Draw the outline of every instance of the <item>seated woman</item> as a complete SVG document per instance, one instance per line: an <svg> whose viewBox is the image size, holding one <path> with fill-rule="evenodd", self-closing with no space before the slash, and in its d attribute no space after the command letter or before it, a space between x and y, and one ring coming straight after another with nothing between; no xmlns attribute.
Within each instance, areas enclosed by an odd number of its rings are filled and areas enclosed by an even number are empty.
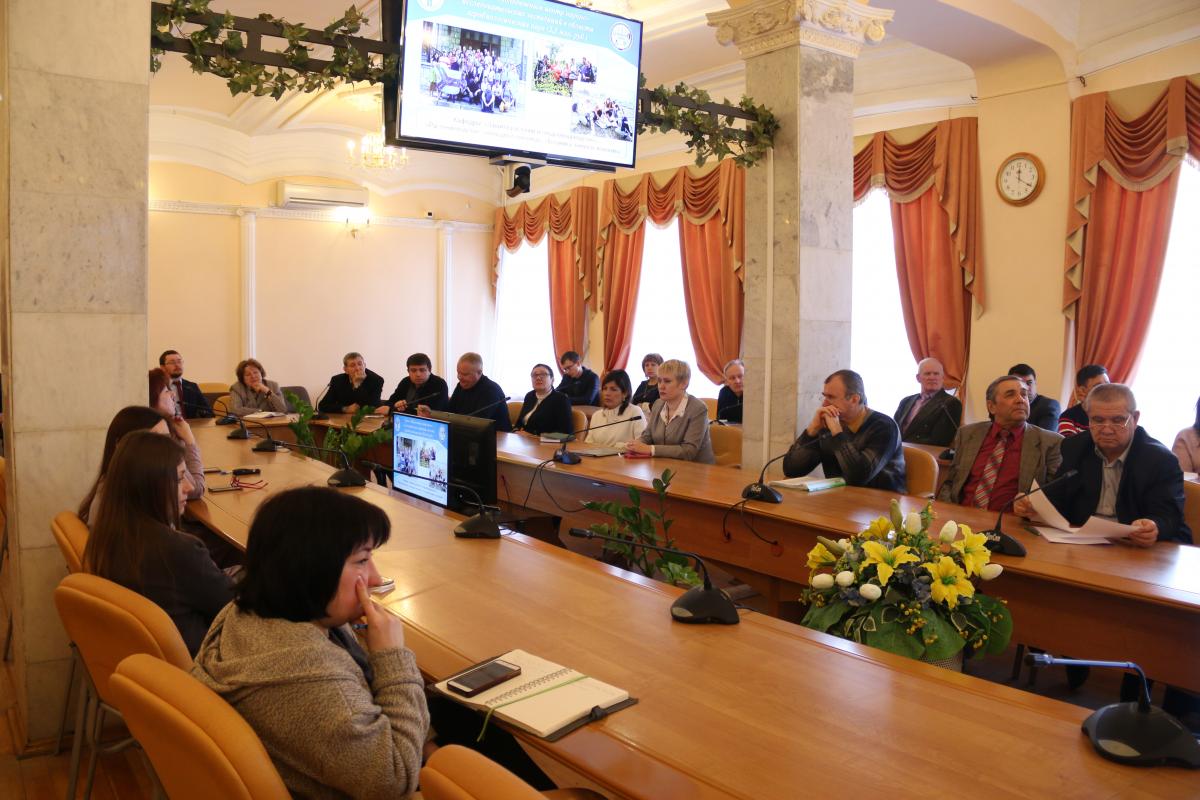
<svg viewBox="0 0 1200 800"><path fill-rule="evenodd" d="M1181 469L1185 472L1200 472L1200 399L1196 406L1196 420L1193 426L1184 429L1177 434L1173 444L1172 449L1180 464Z"/></svg>
<svg viewBox="0 0 1200 800"><path fill-rule="evenodd" d="M647 427L640 437L627 443L627 453L673 458L711 464L715 462L708 426L709 422L707 407L703 401L686 393L690 380L690 366L684 361L672 359L658 367L657 374L659 399L652 407Z"/></svg>
<svg viewBox="0 0 1200 800"><path fill-rule="evenodd" d="M99 473L93 485L80 504L77 514L84 523L89 525L94 520L103 490L104 479L112 460L117 444L127 433L146 430L165 436L170 436L169 418L158 410L142 406L129 406L120 410L111 421L106 436Z"/></svg>
<svg viewBox="0 0 1200 800"><path fill-rule="evenodd" d="M659 399L657 370L665 361L659 353L648 353L642 360L642 368L646 379L641 382L634 393L632 401L635 405L647 407L651 406Z"/></svg>
<svg viewBox="0 0 1200 800"><path fill-rule="evenodd" d="M118 443L105 477L105 488L83 556L84 569L136 591L163 608L176 625L191 654L196 652L215 615L233 598L232 580L215 565L205 545L198 538L178 530L180 515L191 486L184 459L184 449L171 438L147 430L128 433Z"/></svg>
<svg viewBox="0 0 1200 800"><path fill-rule="evenodd" d="M612 370L604 376L601 386L600 397L601 408L592 415L586 440L587 443L613 447L618 447L631 440L640 437L646 426L645 418L640 409L631 403L631 382L626 370Z"/></svg>
<svg viewBox="0 0 1200 800"><path fill-rule="evenodd" d="M251 358L241 361L236 368L237 383L230 385L231 413L239 416L265 411L286 413L287 407L278 384L265 378L265 370L256 359Z"/></svg>
<svg viewBox="0 0 1200 800"><path fill-rule="evenodd" d="M553 381L553 370L548 366L540 363L535 365L531 373L533 389L525 395L523 405L513 430L528 432L534 435L545 433L559 433L568 434L573 432L571 402L564 393L554 390Z"/></svg>
<svg viewBox="0 0 1200 800"><path fill-rule="evenodd" d="M717 419L726 422L742 424L743 400L744 363L739 359L733 359L726 364L723 370L725 384L719 392L717 400Z"/></svg>
<svg viewBox="0 0 1200 800"><path fill-rule="evenodd" d="M171 419L171 437L185 448L185 462L191 485L187 499L198 499L203 496L205 489L205 482L201 455L192 430L179 408L170 384L170 378L162 368L149 369L149 405Z"/></svg>
<svg viewBox="0 0 1200 800"><path fill-rule="evenodd" d="M385 511L363 500L323 487L302 487L278 493L259 506L249 530L245 569L233 602L217 616L197 655L191 674L230 703L259 735L290 792L299 797L406 797L415 790L430 722L422 678L412 652L405 647L401 620L371 602L368 588L381 582L371 552L388 541L391 526ZM349 624L366 615L366 653L359 645Z"/></svg>

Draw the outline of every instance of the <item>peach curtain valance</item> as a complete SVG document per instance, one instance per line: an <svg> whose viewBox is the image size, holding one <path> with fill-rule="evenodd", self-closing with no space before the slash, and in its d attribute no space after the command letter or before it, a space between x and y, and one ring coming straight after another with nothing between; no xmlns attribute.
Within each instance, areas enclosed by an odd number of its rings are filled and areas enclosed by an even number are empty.
<svg viewBox="0 0 1200 800"><path fill-rule="evenodd" d="M570 240L575 273L582 287L584 304L590 300L596 285L596 215L598 192L594 187L575 187L564 200L551 194L532 206L528 201L506 208L497 208L493 234L493 264L492 285L494 293L499 267L501 245L510 252L515 252L524 240L537 245L548 232L554 242Z"/></svg>

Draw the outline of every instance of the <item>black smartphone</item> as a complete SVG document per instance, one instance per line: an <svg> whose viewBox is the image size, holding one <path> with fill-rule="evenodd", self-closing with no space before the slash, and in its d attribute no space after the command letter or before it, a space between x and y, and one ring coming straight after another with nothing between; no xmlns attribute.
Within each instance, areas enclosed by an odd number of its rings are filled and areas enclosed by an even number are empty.
<svg viewBox="0 0 1200 800"><path fill-rule="evenodd" d="M232 485L226 486L209 486L207 490L211 493L216 493L241 490L241 487Z"/></svg>
<svg viewBox="0 0 1200 800"><path fill-rule="evenodd" d="M255 475L260 474L261 470L258 468L250 468L244 467L242 468L236 468L232 470L232 474L236 476L247 475Z"/></svg>
<svg viewBox="0 0 1200 800"><path fill-rule="evenodd" d="M467 697L473 696L521 674L521 670L519 666L499 659L495 659L458 676L447 683L448 688L457 693Z"/></svg>

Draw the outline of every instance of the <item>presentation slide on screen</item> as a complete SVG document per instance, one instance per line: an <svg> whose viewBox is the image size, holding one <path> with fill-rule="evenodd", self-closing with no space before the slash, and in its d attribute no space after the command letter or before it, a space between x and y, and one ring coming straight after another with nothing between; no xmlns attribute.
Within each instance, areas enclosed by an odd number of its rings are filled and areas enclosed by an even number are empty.
<svg viewBox="0 0 1200 800"><path fill-rule="evenodd" d="M642 30L640 23L544 0L409 0L407 10L399 132L401 137L440 140L509 152L522 151L631 166L634 158L634 127Z"/></svg>
<svg viewBox="0 0 1200 800"><path fill-rule="evenodd" d="M424 498L432 502L445 506L448 500L449 444L449 423L401 414L394 414L394 447L393 484L396 489Z"/></svg>

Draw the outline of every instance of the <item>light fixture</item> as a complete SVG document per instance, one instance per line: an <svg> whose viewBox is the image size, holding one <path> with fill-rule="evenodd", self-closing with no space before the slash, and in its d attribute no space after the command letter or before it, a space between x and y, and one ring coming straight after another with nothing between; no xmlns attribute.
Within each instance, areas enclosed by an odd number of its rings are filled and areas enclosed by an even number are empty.
<svg viewBox="0 0 1200 800"><path fill-rule="evenodd" d="M409 159L406 148L397 148L386 146L384 142L384 137L382 133L370 133L363 136L357 145L353 140L347 141L347 162L354 166L369 169L396 170L407 166Z"/></svg>
<svg viewBox="0 0 1200 800"><path fill-rule="evenodd" d="M370 213L368 208L362 207L343 207L341 211L345 219L345 226L353 238L358 238L359 234L370 228Z"/></svg>

